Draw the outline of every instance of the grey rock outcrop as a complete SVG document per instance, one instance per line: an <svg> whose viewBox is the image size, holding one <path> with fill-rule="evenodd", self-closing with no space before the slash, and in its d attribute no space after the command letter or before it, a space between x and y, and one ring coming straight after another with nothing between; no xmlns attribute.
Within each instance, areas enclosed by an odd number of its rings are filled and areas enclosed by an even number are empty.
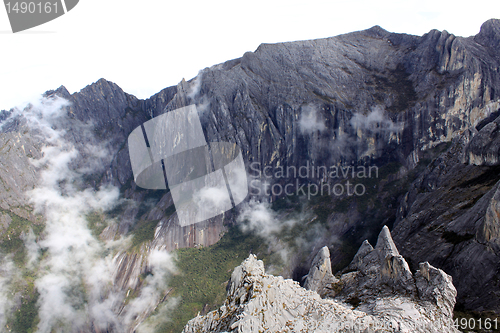
<svg viewBox="0 0 500 333"><path fill-rule="evenodd" d="M403 258L398 254L388 230L384 228L380 235L377 247L371 250L364 244L358 253L359 265L355 263L358 271L347 273L337 280L328 274L326 259L329 251L326 247L321 249L308 276L308 286L315 289L333 281L333 288L339 284L343 286L340 291L334 292L343 296L321 298L315 291L300 287L297 282L265 274L263 263L252 255L233 271L228 287L227 298L223 306L219 309L193 319L185 326L183 333L252 332L370 332L374 331L395 332L459 332L453 327L452 316L456 292L449 276L442 271L431 266L427 263L422 263L418 272L413 276ZM355 308L343 302L344 298L360 291L365 291ZM398 283L403 283L402 288L395 288ZM397 263L388 267L388 263Z"/></svg>
<svg viewBox="0 0 500 333"><path fill-rule="evenodd" d="M330 253L329 249L325 245L318 253L313 261L312 265L307 276L304 284L304 288L308 290L312 290L317 292L323 298L329 291L328 287L329 287L333 284L339 282L332 273L330 258Z"/></svg>
<svg viewBox="0 0 500 333"><path fill-rule="evenodd" d="M452 140L468 130L479 148L471 148L470 159L483 165L496 164L494 140L489 140L486 131L495 132L492 125L485 126L497 112L500 98L499 20L491 20L484 23L479 34L470 38L457 37L445 31L433 30L421 37L387 32L379 27L320 40L261 45L256 51L246 53L241 57L203 70L194 81L183 81L144 101L140 101L122 91L112 83L102 80L67 98L73 102L72 113L83 120L96 122L96 133L112 143L112 157L102 182L111 182L126 188L125 197L133 199L137 205L129 208L119 231L123 234L136 220L158 221L154 245L171 249L214 244L232 221L230 216L224 216L194 227L178 227L175 215L164 214L166 197L153 204L152 212L138 217L140 203L149 194L133 185L125 140L129 132L144 121L160 114L191 103L209 107L200 116L207 141L225 141L237 143L248 163L259 162L261 170L267 166L301 166L306 159L319 165L335 165L359 160L370 161L389 159L397 161L410 171L420 160L422 151ZM402 231L404 223L395 229L395 236L404 255L414 263L427 260L453 274L460 294L477 300L469 305L475 309L498 309L498 294L481 306L480 290L471 290L472 280L461 277L479 274L474 278L486 284L493 284L499 261L493 244L486 251L483 245L476 244L474 249L455 250L438 235L412 236L407 245L401 243L420 224L416 223ZM301 126L301 121L311 110L315 110L316 120L323 125L311 131ZM456 263L465 260L491 267L491 274L472 273L468 263ZM371 125L367 117L374 109L380 109L383 121ZM465 230L452 231L464 237L475 232ZM455 183L468 174L465 170L453 178ZM443 205L425 206L429 211L447 205L443 200ZM429 186L434 186L444 180L429 179ZM462 196L451 198L457 207L460 198L470 201ZM436 242L439 249L437 253L429 253ZM491 286L482 290L495 290L500 293L500 288ZM442 162L451 165L455 158L449 155L450 160ZM425 212L417 220L424 221ZM362 222L352 219L351 225ZM476 131L483 132L475 139ZM319 179L307 179L313 183ZM82 140L75 135L75 141Z"/></svg>
<svg viewBox="0 0 500 333"><path fill-rule="evenodd" d="M327 297L353 303L357 309L375 315L381 315L380 309L387 309L388 315L410 309L415 310L423 316L434 315L437 321L440 315L451 325L457 292L452 282L452 278L443 271L432 266L427 262L421 263L415 274L412 273L406 261L399 253L392 239L389 229L385 226L380 233L375 248L370 249L369 242L363 244L351 264ZM392 298L396 296L400 305L391 308L377 304L379 298Z"/></svg>
<svg viewBox="0 0 500 333"><path fill-rule="evenodd" d="M475 129L479 129L478 133L473 136L465 149L463 161L465 163L476 165L494 166L500 164L500 137L499 133L500 119L498 116L500 113L500 103L493 103L489 105L492 111L490 115L498 117L491 122L491 119L486 119L477 125Z"/></svg>
<svg viewBox="0 0 500 333"><path fill-rule="evenodd" d="M349 273L340 279L340 285L343 285L342 293L334 292L330 295L339 297L341 295L347 299L356 297L361 300L379 295L392 295L398 293L405 295L412 295L416 290L412 274L407 263L399 253L392 239L389 229L385 225L378 237L377 244L374 249L368 250L371 246L368 242L363 244L348 269L357 273Z"/></svg>
<svg viewBox="0 0 500 333"><path fill-rule="evenodd" d="M38 180L36 167L30 162L30 158L40 158L41 154L41 140L35 136L26 135L28 130L25 125L20 125L22 132L11 131L0 135L0 208L6 213L10 212L33 222L37 222L37 218L33 215L28 198L26 197L25 192L33 189L37 183Z"/></svg>

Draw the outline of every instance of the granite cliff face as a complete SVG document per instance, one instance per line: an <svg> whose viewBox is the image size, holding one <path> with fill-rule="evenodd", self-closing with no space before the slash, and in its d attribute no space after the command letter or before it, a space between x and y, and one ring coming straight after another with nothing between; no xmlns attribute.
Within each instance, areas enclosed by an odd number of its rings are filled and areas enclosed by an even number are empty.
<svg viewBox="0 0 500 333"><path fill-rule="evenodd" d="M132 251L121 251L115 256L114 283L121 288L138 288L148 269L144 262L152 250L214 245L235 220L236 210L199 224L183 227L178 226L170 192L141 190L134 184L126 140L131 131L153 117L189 104L197 104L207 142L220 141L235 142L241 149L248 167L255 161L258 169L310 165L374 165L393 168L376 183L369 183L370 191L362 198L332 197L325 201L329 209L322 213L329 230L311 248L330 245L332 239L345 238L353 243L376 235L384 224L392 225L395 242L414 270L416 263L426 261L453 276L459 304L467 309L500 311L498 275L499 271L498 166L499 162L498 133L500 109L500 20L493 19L484 23L479 34L466 38L434 30L422 36L390 33L377 26L367 30L319 40L262 45L254 52L247 52L242 57L205 69L194 79L165 89L144 101L122 91L117 85L102 79L71 95L64 87L45 93L48 98L61 97L69 101L64 114L52 127L64 130L64 138L78 150L80 156L72 162L72 169L85 169L83 188L112 184L120 189L120 204L105 215L117 223L98 230L100 240L112 240L126 234L138 235L145 230L147 235ZM25 231L19 225L43 226L43 216L35 212L24 193L38 186L41 170L29 160L42 158L43 133L35 133L22 117L9 118L10 111L1 113L2 129L0 136L0 230L6 231L1 243L9 250L12 238L19 242ZM336 269L343 268L352 253L332 250L330 260ZM332 268L325 259L315 272L329 281ZM104 147L106 153L97 162L87 147ZM300 182L319 184L329 180L317 175ZM310 266L314 258L311 254L305 262L293 264ZM268 181L284 184L291 179L284 177ZM315 279L307 282L309 288L316 289ZM327 295L328 289L317 289L320 295ZM419 270L434 272L429 266ZM289 267L290 277L297 267ZM280 196L271 196L271 202Z"/></svg>
<svg viewBox="0 0 500 333"><path fill-rule="evenodd" d="M498 274L500 273L499 259L498 198L498 169L497 154L498 148L495 144L498 134L494 131L498 118L483 127L476 125L475 134L468 131L454 141L448 150L435 159L412 185L402 200L393 232L403 255L411 255L412 261L417 262L423 258L455 277L454 282L459 292L457 300L462 308L480 310L499 310Z"/></svg>
<svg viewBox="0 0 500 333"><path fill-rule="evenodd" d="M297 282L265 274L263 262L252 255L233 271L228 287L226 301L222 307L204 316L199 316L191 320L184 329L183 333L224 332L357 332L371 331L398 332L460 332L452 326L456 292L449 275L425 262L420 264L420 269L413 275L403 257L399 255L391 237L389 230L385 227L380 234L375 249L367 242L362 245L350 267L354 271L343 275L337 280L331 273L328 248L321 249L307 278L306 284L309 290L300 287ZM322 299L317 291L332 290Z"/></svg>

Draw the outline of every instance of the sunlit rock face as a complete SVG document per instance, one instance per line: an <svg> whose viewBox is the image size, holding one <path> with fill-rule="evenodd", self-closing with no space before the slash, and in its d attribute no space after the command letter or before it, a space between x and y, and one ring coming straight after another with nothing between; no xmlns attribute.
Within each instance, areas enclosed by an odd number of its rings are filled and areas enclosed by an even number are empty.
<svg viewBox="0 0 500 333"><path fill-rule="evenodd" d="M183 333L206 332L360 332L366 331L403 332L459 332L453 326L453 308L455 304L456 291L449 275L425 262L420 264L420 269L413 275L404 259L398 252L387 226L380 233L375 249L368 243L364 243L349 268L353 271L344 274L338 279L331 275L328 248L322 248L317 255L305 283L309 290L299 286L297 282L266 274L263 263L252 255L233 271L228 288L226 301L222 307L203 316L199 316L191 320L184 329ZM330 290L323 299L316 291Z"/></svg>
<svg viewBox="0 0 500 333"><path fill-rule="evenodd" d="M313 261L310 269L308 274L305 278L304 288L308 290L312 290L317 292L321 297L323 297L330 292L332 284L338 283L338 280L332 273L330 257L330 252L327 246L321 248Z"/></svg>

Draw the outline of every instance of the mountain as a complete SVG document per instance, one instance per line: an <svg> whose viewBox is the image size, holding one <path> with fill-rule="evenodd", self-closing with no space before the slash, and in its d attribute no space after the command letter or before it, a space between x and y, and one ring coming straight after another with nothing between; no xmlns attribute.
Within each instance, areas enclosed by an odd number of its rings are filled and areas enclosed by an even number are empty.
<svg viewBox="0 0 500 333"><path fill-rule="evenodd" d="M457 310L500 312L498 200L497 196L499 155L497 127L500 121L500 19L485 21L477 35L465 38L434 30L422 36L391 33L379 27L324 39L260 45L256 51L200 71L196 78L165 89L144 101L122 91L116 84L102 79L71 95L64 87L46 92L45 97L22 110L16 109L1 112L0 155L0 248L6 260L23 271L18 285L2 282L14 297L6 296L6 309L25 309L48 300L50 288L43 289L39 277L51 275L55 258L71 258L79 265L62 269L60 276L82 275L82 281L87 281L84 272L95 265L81 260L75 253L76 243L107 267L111 287L100 286L94 300L78 295L84 304L100 304L112 294L125 301L110 307L113 319L88 316L77 329L95 331L132 330L172 297L166 288L134 316L132 302L153 282L157 252L188 248L206 251L237 227L261 238L261 246L248 248L267 258L281 257L273 266L281 276L299 281L308 273L318 249L328 245L333 274L347 267L366 238L373 244L384 225L390 226L395 243L414 275L424 261L452 276L457 292ZM128 134L147 120L192 103L196 105L207 142L227 141L239 145L248 170L253 198L238 207L202 223L180 227L170 191L140 189L134 182L127 144ZM73 223L85 235L89 234L86 242L65 243L63 252L54 239L70 239ZM201 307L181 303L193 313L211 310L213 300L203 299ZM57 210L70 207L64 228L58 226ZM43 312L33 310L29 325L44 323ZM283 190L289 183L292 195L286 196ZM5 277L15 273L14 268L2 272ZM124 245L104 245L120 240ZM75 310L81 307L68 302Z"/></svg>

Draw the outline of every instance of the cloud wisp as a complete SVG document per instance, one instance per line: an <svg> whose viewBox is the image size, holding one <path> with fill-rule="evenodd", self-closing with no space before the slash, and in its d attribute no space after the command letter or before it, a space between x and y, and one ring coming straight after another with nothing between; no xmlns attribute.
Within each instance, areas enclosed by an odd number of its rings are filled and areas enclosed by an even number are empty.
<svg viewBox="0 0 500 333"><path fill-rule="evenodd" d="M325 123L317 109L314 105L308 105L303 107L302 106L302 111L301 116L299 120L299 128L302 134L312 134L315 132L320 131L320 132L326 129Z"/></svg>
<svg viewBox="0 0 500 333"><path fill-rule="evenodd" d="M380 106L376 106L366 115L359 113L355 113L351 119L350 123L356 130L359 129L374 132L398 132L402 130L402 124L395 123L384 114L384 109Z"/></svg>
<svg viewBox="0 0 500 333"><path fill-rule="evenodd" d="M118 188L105 185L97 189L86 187L81 176L99 171L102 166L84 162L82 168L75 168L75 160L82 156L74 144L65 138L66 130L60 126L69 122L66 111L69 102L56 96L40 99L21 111L16 109L10 117L22 117L31 132L40 138L43 145L41 149L42 157L31 162L39 169L39 184L27 194L37 213L41 214L47 219L43 237L37 242L31 232L24 235L25 246L28 250L28 266L35 267L37 274L35 286L39 294L38 305L39 321L37 331L41 333L58 332L77 332L89 330L92 326L116 332L125 332L137 327L147 314L158 305L167 287L165 278L175 269L169 253L159 250L151 251L145 260L151 274L147 276L137 297L124 304L126 290L120 290L113 285L116 265L116 253L118 248L126 246L127 239L104 242L94 236L88 225L87 215L92 212L109 210L120 202ZM104 146L82 147L86 160L98 160L110 155ZM83 135L91 136L91 127L75 120L72 126L77 126ZM45 254L40 257L41 248Z"/></svg>
<svg viewBox="0 0 500 333"><path fill-rule="evenodd" d="M252 233L262 238L266 243L268 247L268 251L279 255L282 262L288 264L292 251L289 245L280 239L284 232L294 227L300 220L295 218L284 218L271 209L271 205L265 199L262 201L252 199L241 206L239 214L237 218L237 222L244 233Z"/></svg>
<svg viewBox="0 0 500 333"><path fill-rule="evenodd" d="M19 278L19 273L16 268L15 265L9 256L5 256L7 257L0 258L0 327L5 327L7 320L7 318L11 315L14 302L12 298L13 289L13 285L15 281Z"/></svg>
<svg viewBox="0 0 500 333"><path fill-rule="evenodd" d="M204 70L199 70L198 74L190 84L188 92L186 94L189 100L189 103L195 103L199 115L203 115L205 113L210 110L211 104L209 99L206 94L202 94L202 85L204 73Z"/></svg>

